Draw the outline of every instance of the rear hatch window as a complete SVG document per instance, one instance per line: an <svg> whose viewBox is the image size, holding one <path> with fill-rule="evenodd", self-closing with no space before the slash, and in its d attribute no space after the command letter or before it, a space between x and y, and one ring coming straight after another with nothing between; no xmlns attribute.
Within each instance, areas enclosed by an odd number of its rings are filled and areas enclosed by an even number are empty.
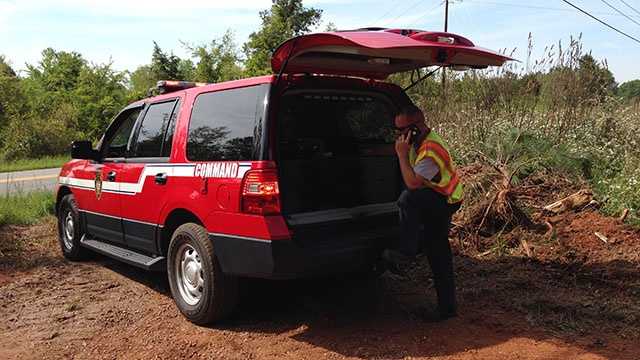
<svg viewBox="0 0 640 360"><path fill-rule="evenodd" d="M371 205L395 202L401 186L398 166L393 149L394 138L392 125L395 107L382 93L322 90L315 91L301 90L288 92L283 96L279 109L279 165L283 213L287 215L339 209L362 208L361 215L376 207ZM335 212L327 217L353 216L354 212L345 213Z"/></svg>

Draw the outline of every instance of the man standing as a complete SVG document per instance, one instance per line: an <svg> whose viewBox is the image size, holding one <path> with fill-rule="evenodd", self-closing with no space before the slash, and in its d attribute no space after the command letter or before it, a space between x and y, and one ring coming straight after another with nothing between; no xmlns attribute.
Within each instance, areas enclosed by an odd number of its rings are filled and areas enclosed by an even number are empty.
<svg viewBox="0 0 640 360"><path fill-rule="evenodd" d="M452 255L448 237L452 215L459 209L463 195L463 190L447 147L442 138L427 126L422 111L413 104L399 111L395 118L395 126L399 134L395 146L403 179L407 189L403 191L397 202L400 212L401 240L391 249L384 250L383 257L391 267L397 267L401 263L413 258L419 252L421 243L425 251L433 274L438 300L438 319L442 320L457 316L457 310ZM422 243L420 234L421 226L424 226L424 238Z"/></svg>

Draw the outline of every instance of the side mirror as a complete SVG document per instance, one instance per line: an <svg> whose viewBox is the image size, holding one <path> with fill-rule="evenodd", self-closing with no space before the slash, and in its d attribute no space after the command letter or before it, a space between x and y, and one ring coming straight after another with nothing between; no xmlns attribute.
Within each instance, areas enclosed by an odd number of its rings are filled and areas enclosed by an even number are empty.
<svg viewBox="0 0 640 360"><path fill-rule="evenodd" d="M74 159L86 159L98 161L99 159L99 152L93 149L90 141L82 140L80 141L73 141L71 145L71 157Z"/></svg>

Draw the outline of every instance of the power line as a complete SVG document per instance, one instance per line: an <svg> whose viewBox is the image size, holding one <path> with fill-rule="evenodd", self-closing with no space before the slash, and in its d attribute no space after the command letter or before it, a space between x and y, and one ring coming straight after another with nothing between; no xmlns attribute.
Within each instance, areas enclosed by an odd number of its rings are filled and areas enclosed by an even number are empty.
<svg viewBox="0 0 640 360"><path fill-rule="evenodd" d="M627 15L609 3L605 0L601 0L603 3L631 21L638 25L640 25L640 23Z"/></svg>
<svg viewBox="0 0 640 360"><path fill-rule="evenodd" d="M599 22L604 25L613 30L631 39L640 44L640 40L639 40L634 37L623 32L601 20L592 15L586 11L578 7L567 0L560 0L562 1L583 13L584 14Z"/></svg>
<svg viewBox="0 0 640 360"><path fill-rule="evenodd" d="M434 7L420 14L415 20L408 24L408 27L411 27L415 25L422 25L426 23L424 22L418 22L422 20L422 16L426 15L441 7L444 3L444 1L441 1Z"/></svg>
<svg viewBox="0 0 640 360"><path fill-rule="evenodd" d="M571 12L577 12L573 9L560 8L556 7L550 7L531 5L526 5L495 1L475 0L465 0L465 2L474 3L479 3L495 5L507 6L512 7L533 9L546 10L552 11ZM593 12L593 14L604 15L617 16L621 15L613 13L607 12Z"/></svg>
<svg viewBox="0 0 640 360"><path fill-rule="evenodd" d="M622 0L618 0L621 2L631 9L635 12L640 15L640 11L637 10L626 2L627 1Z"/></svg>
<svg viewBox="0 0 640 360"><path fill-rule="evenodd" d="M403 12L398 15L389 21L385 21L385 24L391 24L396 20L410 11L419 5L424 0L419 0L414 3L408 8Z"/></svg>
<svg viewBox="0 0 640 360"><path fill-rule="evenodd" d="M381 16L374 21L373 24L374 24L382 20L387 16L391 14L397 7L395 3L394 3L391 8L387 11Z"/></svg>

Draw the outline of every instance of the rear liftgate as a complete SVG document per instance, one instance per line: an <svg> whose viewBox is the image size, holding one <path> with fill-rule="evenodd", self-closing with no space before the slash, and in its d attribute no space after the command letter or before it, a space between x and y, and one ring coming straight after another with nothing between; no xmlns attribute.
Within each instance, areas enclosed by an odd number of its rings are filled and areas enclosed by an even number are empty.
<svg viewBox="0 0 640 360"><path fill-rule="evenodd" d="M501 54L475 46L469 39L450 33L415 30L386 29L374 31L342 31L305 35L290 39L279 46L272 57L271 62L274 73L283 74L313 73L318 74L353 76L379 80L383 80L393 73L415 70L432 66L449 67L456 69L472 68L481 69L490 66L500 66L512 59Z"/></svg>

